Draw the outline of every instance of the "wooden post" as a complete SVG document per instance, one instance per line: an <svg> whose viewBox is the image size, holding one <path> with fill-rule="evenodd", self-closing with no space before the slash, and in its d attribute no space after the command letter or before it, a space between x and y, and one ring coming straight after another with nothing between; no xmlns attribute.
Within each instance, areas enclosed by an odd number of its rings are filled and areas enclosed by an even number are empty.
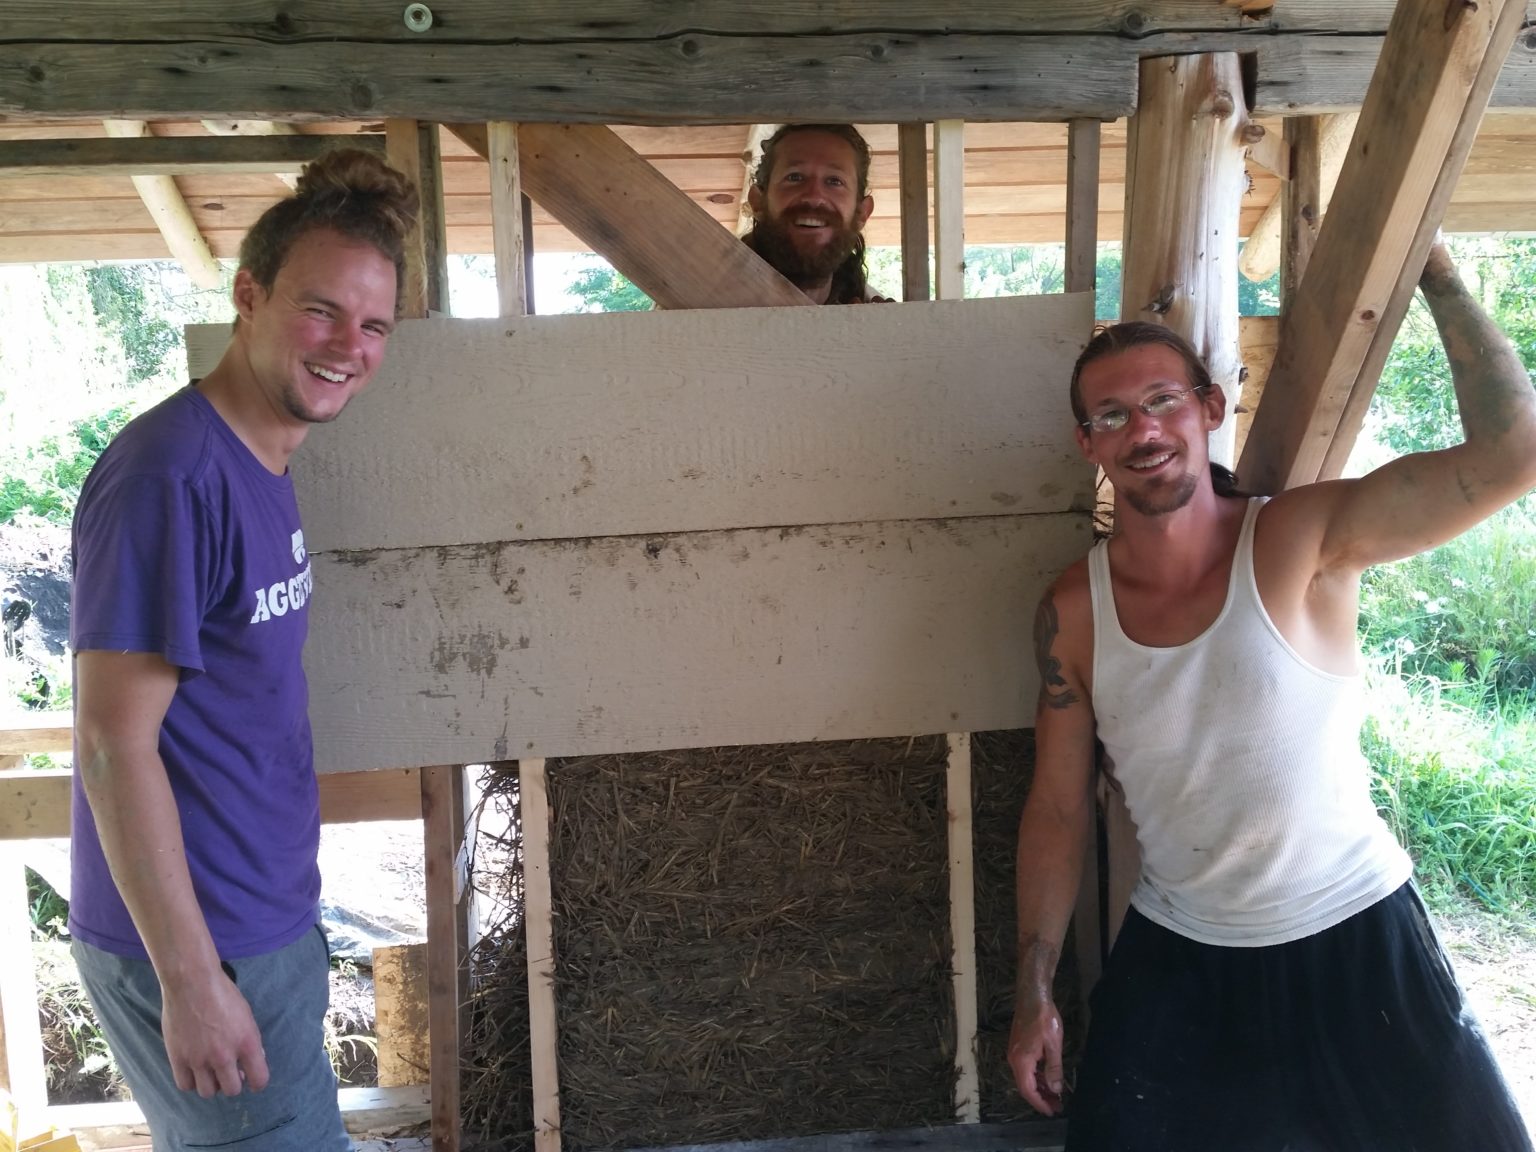
<svg viewBox="0 0 1536 1152"><path fill-rule="evenodd" d="M1237 271L1239 209L1246 184L1243 129L1247 122L1238 56L1226 54L1144 59L1140 64L1140 103L1128 126L1121 317L1163 323L1190 340L1228 397L1229 418L1211 438L1212 459L1231 465L1235 455L1234 409L1240 397L1241 363L1238 334ZM1140 852L1134 825L1118 787L1102 787L1108 862L1105 948L1114 942L1140 874Z"/></svg>
<svg viewBox="0 0 1536 1152"><path fill-rule="evenodd" d="M1095 120L1073 120L1069 126L1066 201L1065 291L1094 293L1096 286L1096 261L1099 185L1100 123ZM1079 986L1086 1012L1088 996L1103 971L1103 938L1098 822L1095 818L1089 837L1073 924Z"/></svg>
<svg viewBox="0 0 1536 1152"><path fill-rule="evenodd" d="M1285 120L1284 135L1290 155L1290 177L1281 190L1280 238L1281 307L1289 306L1300 283L1315 242L1323 211L1322 132L1319 117L1292 117Z"/></svg>
<svg viewBox="0 0 1536 1152"><path fill-rule="evenodd" d="M529 991L530 1040L535 1152L559 1152L561 1145L558 1070L558 1037L554 983L555 973L552 895L550 875L550 811L548 802L545 760L519 761L519 792L524 864L524 915Z"/></svg>
<svg viewBox="0 0 1536 1152"><path fill-rule="evenodd" d="M7 1091L24 1118L37 1119L48 1102L25 876L19 845L0 843L0 938L8 942L0 952L0 1088Z"/></svg>
<svg viewBox="0 0 1536 1152"><path fill-rule="evenodd" d="M1248 120L1237 53L1142 59L1138 110L1128 124L1122 320L1149 320L1166 325L1188 338L1227 397L1229 413L1239 400L1241 364L1238 333L1237 276L1239 212L1246 187L1245 132ZM1234 462L1234 432L1230 418L1211 438L1212 460L1229 465Z"/></svg>
<svg viewBox="0 0 1536 1152"><path fill-rule="evenodd" d="M964 294L964 121L947 120L934 123L934 239L936 282L936 299L962 299Z"/></svg>
<svg viewBox="0 0 1536 1152"><path fill-rule="evenodd" d="M449 313L446 264L446 236L443 205L440 153L436 125L412 120L390 119L386 121L386 152L390 163L410 178L417 186L421 201L421 213L417 227L408 241L405 298L400 313L407 317L424 317L434 313Z"/></svg>
<svg viewBox="0 0 1536 1152"><path fill-rule="evenodd" d="M373 948L373 973L378 1079L380 1088L426 1084L430 1082L431 1061L429 987L426 946L418 944Z"/></svg>
<svg viewBox="0 0 1536 1152"><path fill-rule="evenodd" d="M487 126L491 187L491 209L494 256L500 315L504 318L527 315L527 273L524 248L524 226L516 124L494 121Z"/></svg>
<svg viewBox="0 0 1536 1152"><path fill-rule="evenodd" d="M948 734L947 787L948 860L953 982L956 1029L956 1114L961 1123L980 1123L980 1081L977 1049L978 997L974 895L974 861L972 813L971 735L967 733Z"/></svg>
<svg viewBox="0 0 1536 1152"><path fill-rule="evenodd" d="M464 768L457 766L435 766L422 769L421 776L425 852L424 860L427 912L427 967L432 1139L435 1152L459 1152L461 1138L460 1110L462 1014L467 1003L467 961L469 925L466 909L468 893L464 795Z"/></svg>
<svg viewBox="0 0 1536 1152"><path fill-rule="evenodd" d="M928 300L931 294L929 264L929 211L926 125L919 123L898 125L901 228L901 260L904 301Z"/></svg>
<svg viewBox="0 0 1536 1152"><path fill-rule="evenodd" d="M1287 117L1282 142L1284 182L1252 229L1239 260L1239 270L1249 280L1262 283L1283 268L1295 242L1305 243L1309 255L1322 216L1334 188L1358 118L1353 112L1317 117ZM1286 230L1304 222L1307 226L1296 234ZM1303 207L1311 215L1297 217ZM1299 284L1299 271L1291 287Z"/></svg>

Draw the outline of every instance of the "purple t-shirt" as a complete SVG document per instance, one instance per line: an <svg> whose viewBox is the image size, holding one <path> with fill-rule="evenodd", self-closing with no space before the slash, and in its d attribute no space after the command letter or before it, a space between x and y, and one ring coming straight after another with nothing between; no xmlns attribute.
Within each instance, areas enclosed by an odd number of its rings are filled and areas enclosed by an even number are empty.
<svg viewBox="0 0 1536 1152"><path fill-rule="evenodd" d="M72 649L155 652L180 669L180 682L161 729L159 747L178 807L191 879L220 956L231 960L277 950L299 937L317 921L319 810L302 662L312 575L290 477L266 470L200 393L188 387L131 422L104 452L85 483L73 523ZM80 939L107 952L145 958L145 949L111 877L77 771L74 780L70 930Z"/></svg>

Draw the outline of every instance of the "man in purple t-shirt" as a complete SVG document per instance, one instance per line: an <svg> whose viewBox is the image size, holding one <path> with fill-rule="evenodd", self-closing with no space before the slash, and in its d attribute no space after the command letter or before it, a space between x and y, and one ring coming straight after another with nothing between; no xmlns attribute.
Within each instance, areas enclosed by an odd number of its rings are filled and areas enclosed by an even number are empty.
<svg viewBox="0 0 1536 1152"><path fill-rule="evenodd" d="M375 373L393 327L416 196L404 177L370 154L344 149L309 165L294 194L265 213L243 243L233 292L238 318L230 347L212 373L133 421L103 454L84 486L74 524L75 776L71 928L83 981L159 1149L238 1145L249 1151L347 1149L323 1039L328 964L317 922L319 813L301 656L313 584L287 463L313 424L333 420Z"/></svg>

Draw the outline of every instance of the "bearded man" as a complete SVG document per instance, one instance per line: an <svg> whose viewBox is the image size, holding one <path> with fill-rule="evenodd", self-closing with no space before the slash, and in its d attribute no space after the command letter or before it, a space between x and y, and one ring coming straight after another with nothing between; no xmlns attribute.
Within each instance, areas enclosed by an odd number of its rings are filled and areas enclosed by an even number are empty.
<svg viewBox="0 0 1536 1152"><path fill-rule="evenodd" d="M743 241L817 304L842 304L886 301L868 287L863 228L874 207L867 188L872 153L857 129L848 124L805 124L780 127L763 145L747 196L755 224Z"/></svg>

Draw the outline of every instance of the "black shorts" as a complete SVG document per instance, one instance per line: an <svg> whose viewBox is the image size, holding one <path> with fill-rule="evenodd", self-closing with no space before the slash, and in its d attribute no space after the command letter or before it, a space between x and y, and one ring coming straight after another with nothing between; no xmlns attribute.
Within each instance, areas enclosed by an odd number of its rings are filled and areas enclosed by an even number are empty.
<svg viewBox="0 0 1536 1152"><path fill-rule="evenodd" d="M1531 1138L1411 883L1331 929L1287 944L1246 949L1197 943L1130 911L1092 999L1092 1024L1069 1111L1068 1152L1532 1152Z"/></svg>

